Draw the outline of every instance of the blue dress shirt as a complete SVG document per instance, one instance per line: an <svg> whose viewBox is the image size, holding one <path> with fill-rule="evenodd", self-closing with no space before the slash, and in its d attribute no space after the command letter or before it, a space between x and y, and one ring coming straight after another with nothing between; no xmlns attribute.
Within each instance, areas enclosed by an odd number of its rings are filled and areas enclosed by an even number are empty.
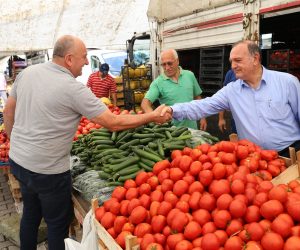
<svg viewBox="0 0 300 250"><path fill-rule="evenodd" d="M273 149L280 151L300 139L300 84L298 79L291 74L269 70L263 67L263 72L261 81L257 89L251 88L247 83L242 80L238 79L224 87L211 97L200 100L195 100L188 103L183 103L172 105L173 117L178 120L185 119L197 120L220 112L224 110L230 110L235 121L238 135L240 139L247 139L259 145L265 149Z"/></svg>

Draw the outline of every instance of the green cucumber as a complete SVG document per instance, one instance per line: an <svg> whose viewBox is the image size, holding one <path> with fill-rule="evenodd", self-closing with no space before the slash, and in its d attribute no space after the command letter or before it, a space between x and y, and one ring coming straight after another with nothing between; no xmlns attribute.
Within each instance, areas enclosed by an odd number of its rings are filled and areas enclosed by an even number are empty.
<svg viewBox="0 0 300 250"><path fill-rule="evenodd" d="M124 182L125 181L129 179L134 179L137 175L139 172L144 171L142 170L138 170L137 172L127 175L120 176L118 179L118 181Z"/></svg>
<svg viewBox="0 0 300 250"><path fill-rule="evenodd" d="M111 170L111 171L115 172L121 169L136 163L141 159L137 156L133 156L133 157L126 158L128 159L118 164L107 164L103 165L106 167L106 166L110 168Z"/></svg>
<svg viewBox="0 0 300 250"><path fill-rule="evenodd" d="M162 160L163 159L158 156L154 154L152 154L141 149L136 148L132 148L132 151L142 158L146 158L153 161L157 162Z"/></svg>

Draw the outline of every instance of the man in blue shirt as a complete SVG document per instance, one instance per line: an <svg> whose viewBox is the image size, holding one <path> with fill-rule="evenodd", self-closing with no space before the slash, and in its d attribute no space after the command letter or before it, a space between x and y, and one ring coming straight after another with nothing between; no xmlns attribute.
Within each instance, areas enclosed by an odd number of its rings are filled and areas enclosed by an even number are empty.
<svg viewBox="0 0 300 250"><path fill-rule="evenodd" d="M240 139L247 139L257 144L265 149L273 149L278 151L281 156L288 156L288 146L295 147L296 150L300 149L300 84L298 79L291 74L269 70L265 68L261 65L261 59L259 47L253 41L241 41L234 45L230 54L230 59L232 68L237 78L237 80L228 84L211 97L200 100L196 100L186 103L176 104L170 107L165 107L161 114L168 112L172 113L173 117L178 120L185 119L189 119L194 120L212 115L224 110L230 110L236 125L238 135Z"/></svg>

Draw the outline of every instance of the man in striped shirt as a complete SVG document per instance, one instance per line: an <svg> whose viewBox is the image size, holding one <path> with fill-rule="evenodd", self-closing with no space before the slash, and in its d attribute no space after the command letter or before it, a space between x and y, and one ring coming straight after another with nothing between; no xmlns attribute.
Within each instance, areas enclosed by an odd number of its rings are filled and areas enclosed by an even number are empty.
<svg viewBox="0 0 300 250"><path fill-rule="evenodd" d="M104 97L111 98L114 106L116 106L117 101L116 92L116 83L113 77L108 74L109 69L109 65L106 63L100 65L99 71L93 73L89 76L87 84L87 87L90 88L93 93L99 98Z"/></svg>

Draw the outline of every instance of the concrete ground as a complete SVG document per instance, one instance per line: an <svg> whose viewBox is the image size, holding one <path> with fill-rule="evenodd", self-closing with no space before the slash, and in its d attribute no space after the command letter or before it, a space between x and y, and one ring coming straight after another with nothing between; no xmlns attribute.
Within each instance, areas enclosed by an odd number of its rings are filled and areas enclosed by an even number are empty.
<svg viewBox="0 0 300 250"><path fill-rule="evenodd" d="M4 176L3 172L0 167L0 220L4 219L10 216L19 216L16 211L14 200L8 186L6 177ZM12 242L4 236L5 232L0 232L0 250L19 250L20 248L16 244ZM48 249L47 244L46 242L43 242L38 245L37 250L46 250Z"/></svg>

